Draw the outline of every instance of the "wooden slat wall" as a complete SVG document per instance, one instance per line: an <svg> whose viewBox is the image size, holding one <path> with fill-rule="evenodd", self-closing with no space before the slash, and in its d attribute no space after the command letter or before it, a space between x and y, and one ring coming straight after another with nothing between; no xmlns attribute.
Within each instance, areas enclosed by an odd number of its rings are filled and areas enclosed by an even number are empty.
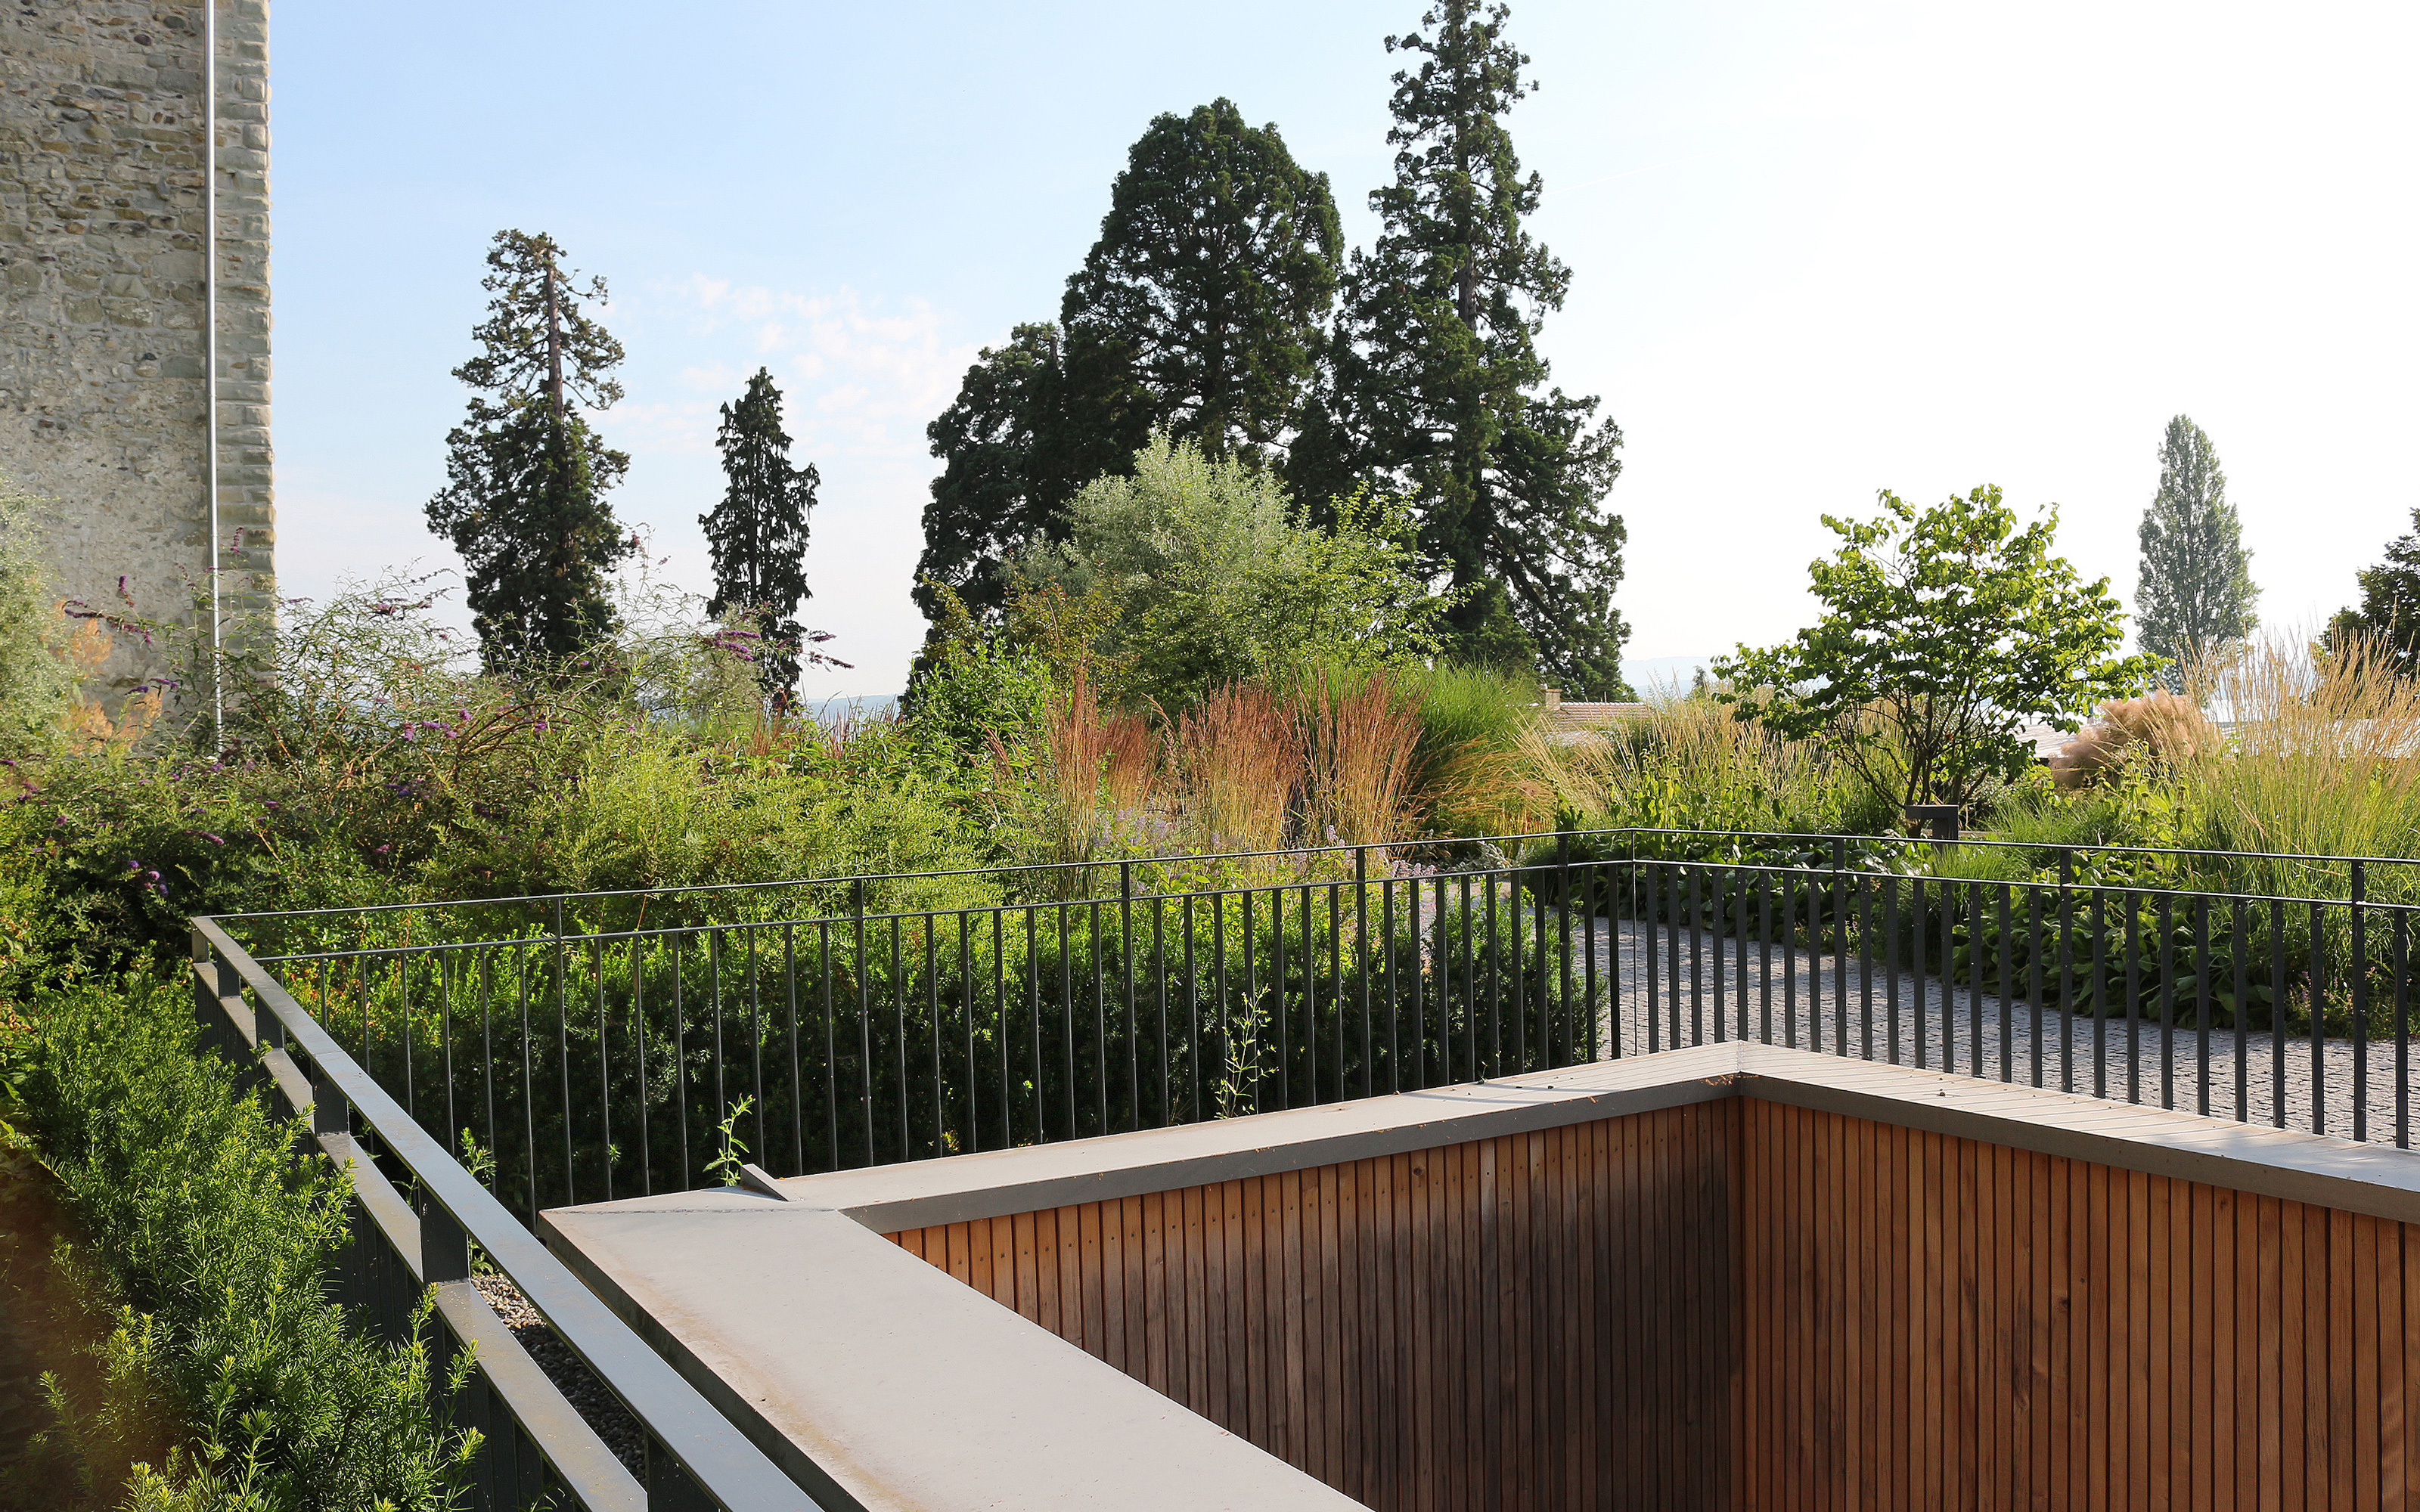
<svg viewBox="0 0 2420 1512"><path fill-rule="evenodd" d="M1752 1100L1730 1100L1396 1157L894 1235L905 1247L1233 1431L1375 1508L2203 1508L2420 1509L2420 1234L2392 1222Z"/></svg>
<svg viewBox="0 0 2420 1512"><path fill-rule="evenodd" d="M1727 1101L1340 1165L893 1235L907 1248L1170 1396L1371 1506L1383 1509L1727 1506L1735 1370L1729 1330L1738 1102Z"/></svg>
<svg viewBox="0 0 2420 1512"><path fill-rule="evenodd" d="M1743 1508L1937 1507L2404 1509L2420 1504L2410 1472L2420 1453L2420 1242L2406 1225L1757 1101L1745 1102L1739 1326L1746 1374L1737 1504Z"/></svg>

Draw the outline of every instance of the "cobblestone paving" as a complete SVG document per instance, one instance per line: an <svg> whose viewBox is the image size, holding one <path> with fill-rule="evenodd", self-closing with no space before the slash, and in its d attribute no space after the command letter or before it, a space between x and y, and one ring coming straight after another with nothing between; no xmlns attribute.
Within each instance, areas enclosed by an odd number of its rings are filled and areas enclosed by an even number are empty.
<svg viewBox="0 0 2420 1512"><path fill-rule="evenodd" d="M2405 1071L2419 1055L2387 1038L2358 1048L2350 1039L2325 1039L2316 1054L2308 1037L2213 1028L2205 1036L2190 1026L2163 1031L2156 1002L2145 1005L2149 1018L2100 1020L1999 995L1995 982L1980 993L1856 961L1813 960L1807 951L1666 926L1651 944L1644 923L1598 919L1584 942L1575 939L1582 968L1591 949L1607 1000L1619 981L1618 1010L1599 1016L1600 1054L1633 1054L1714 1040L1746 1038L1838 1054L1923 1066L2263 1123L2273 1122L2282 1103L2286 1126L2394 1144L2398 1136L2398 1091L2411 1086ZM2140 1048L2139 1072L2129 1083L2130 1041ZM2420 1119L2420 1099L2404 1092L2406 1112ZM2366 1116L2356 1126L2356 1087ZM1898 1034L1892 1036L1894 988Z"/></svg>

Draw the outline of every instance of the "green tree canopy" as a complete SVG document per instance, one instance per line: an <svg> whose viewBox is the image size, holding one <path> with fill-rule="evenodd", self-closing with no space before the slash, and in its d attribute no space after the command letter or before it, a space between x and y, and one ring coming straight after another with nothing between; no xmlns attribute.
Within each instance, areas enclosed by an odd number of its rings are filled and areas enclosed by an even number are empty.
<svg viewBox="0 0 2420 1512"><path fill-rule="evenodd" d="M1627 697L1618 666L1627 630L1613 603L1625 529L1603 503L1619 471L1619 427L1595 419L1597 399L1544 391L1550 369L1534 346L1545 313L1561 308L1571 274L1525 227L1542 199L1539 176L1522 171L1503 117L1528 91L1520 72L1529 60L1505 39L1506 6L1441 0L1423 18L1424 32L1386 39L1388 50L1418 55L1419 67L1394 74L1394 182L1370 196L1382 225L1374 247L1353 256L1333 358L1333 387L1308 419L1295 486L1317 497L1357 475L1380 480L1413 500L1425 553L1457 589L1450 649L1468 660L1527 671L1532 665L1577 697Z"/></svg>
<svg viewBox="0 0 2420 1512"><path fill-rule="evenodd" d="M1151 122L1112 186L1110 208L1082 267L1069 281L1062 316L1072 343L1086 343L1140 391L1132 409L1150 427L1198 443L1208 455L1267 455L1295 425L1335 290L1342 238L1327 177L1297 166L1274 124L1251 128L1233 102L1223 98L1182 116L1166 113Z"/></svg>
<svg viewBox="0 0 2420 1512"><path fill-rule="evenodd" d="M619 343L583 312L582 301L607 297L601 277L582 287L563 268L563 252L551 237L510 230L497 232L487 257L488 318L473 332L480 351L453 373L474 391L465 422L447 434L447 485L425 509L431 529L449 539L465 562L469 601L486 665L493 671L541 665L576 655L613 633L616 620L608 594L611 571L634 548L602 496L627 472L628 456L605 446L575 406L601 411L621 398L621 387L610 375L625 355Z"/></svg>
<svg viewBox="0 0 2420 1512"><path fill-rule="evenodd" d="M1714 667L1736 713L1797 737L1823 736L1868 783L1898 803L1968 803L1989 779L2011 779L2032 757L2018 732L2037 719L2073 730L2076 716L2097 702L2136 692L2156 670L2151 656L2118 657L2123 616L2105 579L2086 585L2054 549L2056 506L2023 529L1994 486L1921 510L1883 490L1881 517L1871 520L1823 519L1843 542L1831 557L1811 563L1812 589L1825 612L1790 643L1757 651L1743 645Z"/></svg>
<svg viewBox="0 0 2420 1512"><path fill-rule="evenodd" d="M752 616L768 640L758 665L766 691L784 702L793 695L808 634L797 620L798 607L810 594L802 563L820 474L812 464L798 468L789 461L791 440L782 425L782 396L767 369L759 367L737 405L722 405L718 440L727 484L724 498L700 520L710 548L716 585L707 611L718 618L732 614Z"/></svg>
<svg viewBox="0 0 2420 1512"><path fill-rule="evenodd" d="M1443 602L1420 578L1403 512L1348 497L1332 529L1305 521L1275 476L1235 459L1212 457L1196 443L1156 436L1135 458L1130 476L1105 476L1082 488L1070 507L1066 542L1033 547L1016 560L1016 573L1027 592L1061 589L1070 600L1097 599L1107 609L1097 649L1132 690L1172 709L1226 682L1275 675L1322 660L1378 662L1421 659L1435 653Z"/></svg>
<svg viewBox="0 0 2420 1512"><path fill-rule="evenodd" d="M2172 690L2182 690L2184 668L2249 635L2258 623L2254 609L2258 594L2249 574L2249 552L2242 547L2238 514L2226 496L2226 478L2209 437L2185 415L2170 420L2162 444L2160 485L2139 528L2141 554L2136 600L2137 639L2142 648L2164 661L2162 679Z"/></svg>
<svg viewBox="0 0 2420 1512"><path fill-rule="evenodd" d="M2420 507L2412 513L2412 530L2389 544L2380 563L2357 572L2356 580L2362 595L2360 605L2341 610L2330 621L2326 640L2331 649L2341 649L2354 637L2367 637L2404 677L2420 675Z"/></svg>

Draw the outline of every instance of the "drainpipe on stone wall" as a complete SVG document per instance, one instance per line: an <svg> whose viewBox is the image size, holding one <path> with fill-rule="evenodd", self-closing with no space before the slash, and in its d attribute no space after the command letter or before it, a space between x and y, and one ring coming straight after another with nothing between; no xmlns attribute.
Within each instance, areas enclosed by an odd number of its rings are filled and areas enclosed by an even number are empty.
<svg viewBox="0 0 2420 1512"><path fill-rule="evenodd" d="M204 224L202 240L204 275L205 459L209 543L207 566L209 589L209 642L214 745L224 748L225 706L223 686L220 517L220 457L217 381L219 370L219 338L216 316L218 277L216 238L217 53L215 17L217 0L204 0Z"/></svg>

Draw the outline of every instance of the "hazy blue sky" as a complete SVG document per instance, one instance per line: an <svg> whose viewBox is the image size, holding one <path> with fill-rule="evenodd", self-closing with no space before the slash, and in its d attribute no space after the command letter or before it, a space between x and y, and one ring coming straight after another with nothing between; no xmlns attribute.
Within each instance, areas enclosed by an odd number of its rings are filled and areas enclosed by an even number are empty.
<svg viewBox="0 0 2420 1512"><path fill-rule="evenodd" d="M1924 500L1995 481L2022 506L2059 503L2069 553L2127 594L2166 418L2190 412L2220 448L2273 625L2306 625L2351 595L2351 579L2420 504L2412 458L2420 305L2412 279L2420 95L2409 86L2420 7L1859 3L1525 4L1512 21L1543 89L1511 117L1519 150L1546 184L1536 231L1575 271L1571 300L1542 343L1567 390L1602 394L1628 438L1614 502L1631 528L1624 605L1637 657L1697 656L1788 633L1807 617L1804 565L1826 543L1818 514L1864 511L1880 486ZM1129 145L1152 116L1227 95L1333 181L1351 239L1368 239L1367 192L1388 176L1386 34L1417 24L1419 3L894 5L423 4L402 8L286 0L272 31L280 554L287 593L313 594L390 566L453 564L420 517L466 394L447 372L467 354L486 239L502 226L551 232L613 289L607 322L628 346L627 399L597 423L634 460L616 509L650 528L672 581L706 585L698 514L720 494L714 412L764 363L786 392L799 454L822 468L806 615L859 670L820 679L813 692L895 692L923 627L907 596L931 462L922 435L981 346L1055 311Z"/></svg>

